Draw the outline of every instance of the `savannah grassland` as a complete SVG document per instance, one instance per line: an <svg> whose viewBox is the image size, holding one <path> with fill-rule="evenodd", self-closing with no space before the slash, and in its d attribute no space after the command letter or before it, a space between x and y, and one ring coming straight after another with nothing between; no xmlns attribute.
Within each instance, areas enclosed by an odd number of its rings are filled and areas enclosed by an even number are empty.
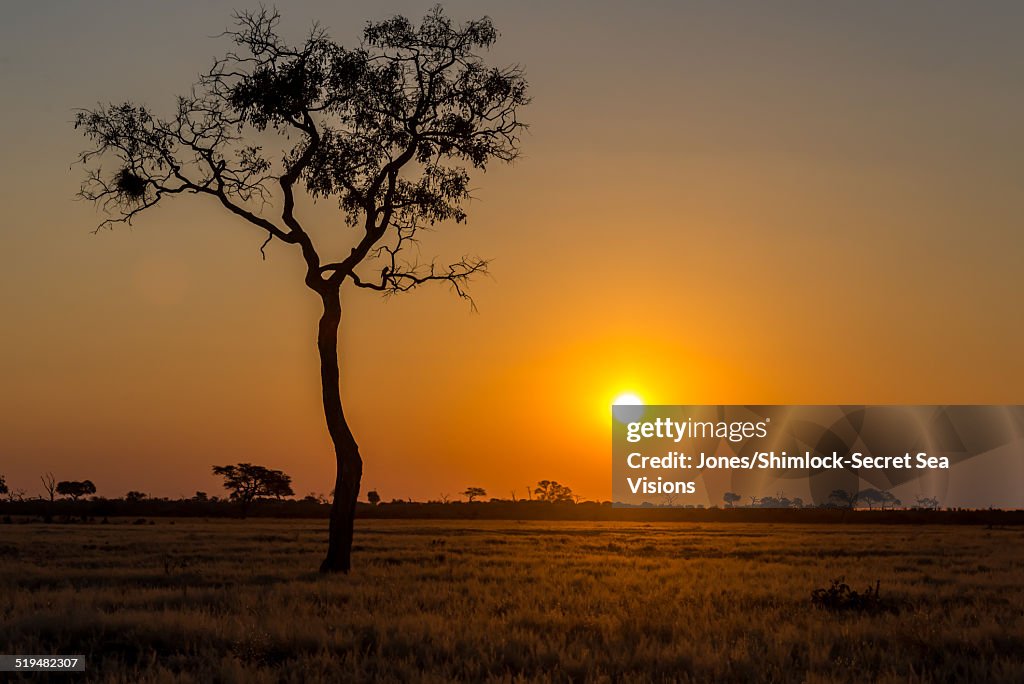
<svg viewBox="0 0 1024 684"><path fill-rule="evenodd" d="M315 573L326 538L324 521L236 520L198 521L157 519L156 524L0 524L0 654L86 653L89 671L61 680L119 682L549 681L553 682L728 681L798 682L803 681L1024 682L1024 530L957 526L883 526L585 523L490 521L359 521L354 574L328 577ZM857 591L880 580L883 610L830 612L810 605L810 591L842 575ZM41 681L46 675L25 675L23 681Z"/></svg>

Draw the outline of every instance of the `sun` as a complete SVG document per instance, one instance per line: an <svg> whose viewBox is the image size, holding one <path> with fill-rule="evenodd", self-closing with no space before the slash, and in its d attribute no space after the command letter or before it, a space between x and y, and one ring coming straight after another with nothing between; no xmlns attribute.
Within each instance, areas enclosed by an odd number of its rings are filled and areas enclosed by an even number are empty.
<svg viewBox="0 0 1024 684"><path fill-rule="evenodd" d="M612 404L616 406L633 406L644 405L643 400L636 394L630 392L626 392L619 395L613 400Z"/></svg>
<svg viewBox="0 0 1024 684"><path fill-rule="evenodd" d="M645 406L644 402L637 394L630 392L624 392L615 397L612 404L612 415L615 421L622 423L630 423L639 420L643 415L645 411Z"/></svg>

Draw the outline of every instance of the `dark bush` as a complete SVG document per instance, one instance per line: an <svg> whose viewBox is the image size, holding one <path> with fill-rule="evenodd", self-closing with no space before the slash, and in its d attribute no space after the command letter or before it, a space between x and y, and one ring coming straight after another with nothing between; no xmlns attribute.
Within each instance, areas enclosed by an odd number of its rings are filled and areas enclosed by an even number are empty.
<svg viewBox="0 0 1024 684"><path fill-rule="evenodd" d="M880 596L880 580L876 580L875 588L869 587L862 592L853 591L850 586L844 582L844 578L832 579L830 588L819 588L812 591L811 596L811 604L818 608L835 612L896 612L895 607L891 602L884 601Z"/></svg>

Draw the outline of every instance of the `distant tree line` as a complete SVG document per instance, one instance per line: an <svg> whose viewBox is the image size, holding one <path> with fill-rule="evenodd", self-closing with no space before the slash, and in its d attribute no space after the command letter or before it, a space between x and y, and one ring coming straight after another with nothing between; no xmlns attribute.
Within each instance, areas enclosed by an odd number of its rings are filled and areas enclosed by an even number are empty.
<svg viewBox="0 0 1024 684"><path fill-rule="evenodd" d="M870 488L850 493L842 489L836 489L831 492L827 501L819 505L805 504L801 498L795 497L791 499L782 495L759 497L750 497L749 508L833 508L854 509L866 506L870 510L877 508L881 510L893 510L903 507L903 502L890 492ZM939 508L938 498L918 496L911 508L935 510ZM726 508L734 508L743 497L736 492L727 492L722 496Z"/></svg>
<svg viewBox="0 0 1024 684"><path fill-rule="evenodd" d="M121 499L107 499L95 496L98 488L91 480L57 480L53 473L47 472L40 477L44 496L26 500L26 490L10 488L4 476L0 474L0 494L9 502L32 500L55 503L58 496L75 503L90 497L92 501L122 501L132 505L149 503L151 509L159 502L207 504L232 503L237 514L245 517L255 502L280 501L296 496L291 486L292 478L282 471L246 462L212 466L212 473L222 478L222 485L227 492L226 500L199 490L191 497L178 499L154 498L141 491L131 490ZM774 496L749 497L749 504L740 505L744 498L740 493L729 491L723 495L724 508L800 509L804 508L894 510L903 507L903 502L888 491L869 488L854 492L838 489L832 491L826 502L817 505L805 503L800 497L789 498L780 493ZM526 488L527 500L519 499L513 489L510 499L487 497L487 490L479 486L469 486L460 493L468 504L538 503L555 504L581 504L581 498L568 486L546 478ZM918 496L910 509L938 510L938 498ZM322 506L329 502L328 495L310 493L298 501L304 504ZM367 491L366 500L370 506L378 507L384 502L377 489ZM643 507L675 507L675 497L666 497L661 504L646 503ZM424 505L436 504L447 505L452 503L449 494L441 494L439 499L429 500ZM392 499L390 504L417 504L411 500ZM689 505L682 508L704 508L704 505Z"/></svg>

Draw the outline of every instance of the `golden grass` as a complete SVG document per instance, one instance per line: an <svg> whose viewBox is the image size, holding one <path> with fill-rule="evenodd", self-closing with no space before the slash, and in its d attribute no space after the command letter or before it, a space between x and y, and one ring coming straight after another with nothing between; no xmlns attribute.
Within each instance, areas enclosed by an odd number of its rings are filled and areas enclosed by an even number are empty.
<svg viewBox="0 0 1024 684"><path fill-rule="evenodd" d="M842 681L1024 681L1024 549L1021 531L950 527L784 525L360 521L353 575L325 578L315 573L326 534L322 521L158 521L156 525L0 525L0 653L87 653L88 673L75 681L133 682L538 681L562 682L731 681L795 682ZM880 580L882 598L897 611L832 613L811 606L810 591L841 575L858 591Z"/></svg>

